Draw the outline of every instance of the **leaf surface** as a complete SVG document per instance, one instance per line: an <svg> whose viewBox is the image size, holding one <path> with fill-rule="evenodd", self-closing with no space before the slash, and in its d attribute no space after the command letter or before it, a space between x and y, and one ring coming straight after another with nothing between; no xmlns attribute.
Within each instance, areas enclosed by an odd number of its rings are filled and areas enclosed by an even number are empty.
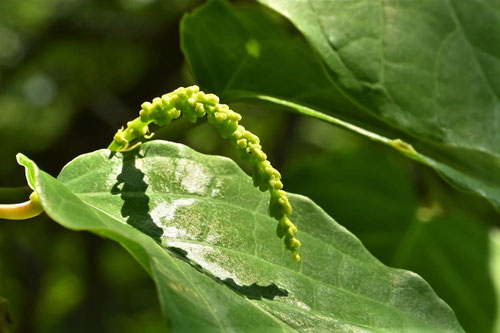
<svg viewBox="0 0 500 333"><path fill-rule="evenodd" d="M499 101L500 91L500 8L495 0L470 1L456 0L421 1L407 0L356 1L338 1L310 0L306 1L258 0L288 18L303 34L331 71L333 77L346 93L367 109L393 124L419 136L456 147L486 152L496 157L500 157L500 105Z"/></svg>
<svg viewBox="0 0 500 333"><path fill-rule="evenodd" d="M289 19L306 38L307 42L271 13L260 8L236 8L223 1L212 1L185 17L182 24L182 48L195 76L203 87L221 95L225 101L256 100L274 104L345 128L394 148L411 158L432 167L446 179L463 190L485 197L498 209L500 204L500 109L498 94L500 90L499 35L491 32L500 30L498 7L486 0L473 7L470 1L441 0L437 1L298 1L260 0ZM467 11L476 12L478 16L466 15Z"/></svg>
<svg viewBox="0 0 500 333"><path fill-rule="evenodd" d="M462 331L451 309L437 296L423 279L411 272L389 268L374 258L351 233L337 223L309 199L296 195L289 195L295 211L292 216L300 231L302 262L294 263L274 233L276 222L267 215L268 195L253 187L251 179L228 158L202 155L180 144L155 141L143 145L139 150L112 156L108 150L101 150L77 157L62 170L57 180L39 169L26 157L19 155L19 161L27 168L28 178L37 191L48 216L69 229L90 231L119 242L144 266L156 283L162 308L173 330L256 331L299 331L316 330L339 331Z"/></svg>

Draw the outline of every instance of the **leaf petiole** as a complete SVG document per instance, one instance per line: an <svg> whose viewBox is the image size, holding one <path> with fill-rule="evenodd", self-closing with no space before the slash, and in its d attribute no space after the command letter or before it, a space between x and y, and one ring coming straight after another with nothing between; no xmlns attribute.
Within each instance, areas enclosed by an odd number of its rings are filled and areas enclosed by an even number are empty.
<svg viewBox="0 0 500 333"><path fill-rule="evenodd" d="M36 216L43 212L43 208L40 202L40 200L35 191L30 196L30 200L22 203L14 204L0 204L0 219L21 220L28 219Z"/></svg>

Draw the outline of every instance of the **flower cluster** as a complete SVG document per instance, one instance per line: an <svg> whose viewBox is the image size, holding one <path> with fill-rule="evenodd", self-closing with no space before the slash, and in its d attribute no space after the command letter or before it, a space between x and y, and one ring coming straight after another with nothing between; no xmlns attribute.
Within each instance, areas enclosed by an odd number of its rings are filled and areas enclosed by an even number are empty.
<svg viewBox="0 0 500 333"><path fill-rule="evenodd" d="M185 88L179 88L172 92L164 95L160 98L156 98L151 102L143 103L139 117L127 123L127 128L118 130L114 137L114 140L108 148L113 151L125 151L133 149L138 145L129 145L132 141L143 137L150 138L148 124L153 123L159 126L165 126L182 115L190 122L195 123L197 119L207 115L208 122L216 127L223 138L228 139L240 152L243 160L249 162L252 167L252 176L254 185L262 191L270 191L269 215L279 221L276 233L280 239L284 237L285 247L293 253L293 259L299 262L300 258L297 250L300 246L300 241L295 238L296 227L289 218L292 212L292 208L287 197L286 192L282 190L283 186L280 173L275 169L267 159L267 155L262 150L259 138L237 123L241 120L241 115L233 111L225 104L219 104L219 98L213 94L205 94L196 85Z"/></svg>

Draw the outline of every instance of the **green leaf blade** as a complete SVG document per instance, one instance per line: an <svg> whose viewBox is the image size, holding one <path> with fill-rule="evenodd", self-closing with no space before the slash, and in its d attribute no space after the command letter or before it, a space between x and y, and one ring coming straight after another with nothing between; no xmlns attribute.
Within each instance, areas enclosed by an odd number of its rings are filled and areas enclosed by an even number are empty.
<svg viewBox="0 0 500 333"><path fill-rule="evenodd" d="M324 1L292 2L277 0L259 1L285 16L299 29L338 79L343 90L362 103L366 108L392 123L419 136L467 149L476 149L500 156L498 131L496 127L500 119L500 106L496 74L500 69L500 50L494 42L499 39L489 32L500 30L500 25L494 15L500 13L491 1L486 1L480 6L473 6L467 1L391 1L369 2ZM463 121L475 115L488 115L474 118L476 121ZM471 13L475 13L486 20L477 21Z"/></svg>
<svg viewBox="0 0 500 333"><path fill-rule="evenodd" d="M268 195L253 187L251 179L232 162L226 158L201 155L182 145L157 141L145 144L138 151L112 156L106 149L80 156L66 166L57 180L40 170L31 162L24 160L35 181L35 185L46 211L54 220L71 229L91 231L119 242L144 266L156 282L162 308L174 330L199 329L255 331L261 329L290 332L311 329L348 331L354 329L370 331L402 331L407 330L462 331L451 309L437 297L427 283L413 273L388 268L375 259L354 236L327 215L309 199L295 195L289 196L295 209L292 218L297 223L303 245L301 249L302 260L299 264L293 262L274 234L276 222L267 215Z"/></svg>
<svg viewBox="0 0 500 333"><path fill-rule="evenodd" d="M271 103L295 112L325 121L395 148L406 156L432 167L453 185L465 191L485 197L499 210L500 204L500 149L499 143L500 106L497 95L500 88L500 52L497 34L490 33L500 29L499 20L494 20L499 10L489 0L474 7L469 1L384 1L376 2L259 0L286 18L303 34L307 42L292 33L287 25L262 8L239 8L221 0L209 2L185 17L181 25L182 47L190 66L201 85L220 95L227 101L251 100ZM254 59L246 53L245 42L253 38L260 44L260 58ZM484 21L472 20L468 12L479 12Z"/></svg>

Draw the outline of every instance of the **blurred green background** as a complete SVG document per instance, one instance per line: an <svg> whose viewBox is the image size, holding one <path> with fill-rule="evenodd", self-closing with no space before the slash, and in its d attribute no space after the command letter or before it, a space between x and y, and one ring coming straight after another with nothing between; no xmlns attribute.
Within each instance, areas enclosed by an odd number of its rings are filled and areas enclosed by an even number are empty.
<svg viewBox="0 0 500 333"><path fill-rule="evenodd" d="M55 176L68 161L80 154L106 147L117 129L136 116L141 103L181 86L194 83L179 47L179 21L183 13L203 2L191 0L115 0L106 2L93 0L0 0L0 188L0 203L25 201L29 192L25 186L24 171L15 161L15 154L20 151L33 159L44 170ZM244 115L242 124L260 136L271 161L282 173L286 190L308 196L339 222L360 238L367 248L385 264L412 270L423 276L443 299L454 309L462 326L470 332L500 332L498 299L500 270L499 216L485 200L456 191L431 170L402 157L393 151L319 121L298 116L279 109L253 105L234 104L233 108ZM0 296L8 299L15 332L164 332L154 284L140 266L119 245L91 234L67 231L44 215L28 221L0 221ZM241 164L235 151L205 121L195 125L179 120L157 133L157 137L186 144L203 153L229 156Z"/></svg>

